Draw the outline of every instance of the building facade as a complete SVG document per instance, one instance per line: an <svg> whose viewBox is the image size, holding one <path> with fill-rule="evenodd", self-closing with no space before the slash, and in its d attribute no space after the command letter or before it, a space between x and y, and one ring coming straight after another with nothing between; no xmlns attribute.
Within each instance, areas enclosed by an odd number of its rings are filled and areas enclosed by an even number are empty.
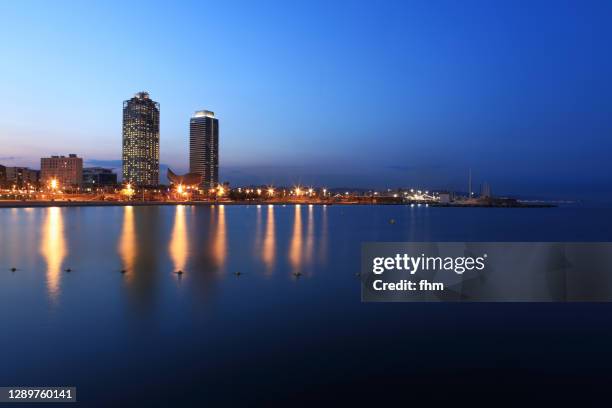
<svg viewBox="0 0 612 408"><path fill-rule="evenodd" d="M69 154L69 156L52 156L48 158L41 158L41 166L40 181L43 187L50 184L51 180L57 180L60 188L79 187L82 185L83 173L83 159L74 154Z"/></svg>
<svg viewBox="0 0 612 408"><path fill-rule="evenodd" d="M147 92L139 92L132 98L123 102L123 126L122 165L123 181L142 186L159 186L159 176L160 134L159 130L160 112L160 104L152 100Z"/></svg>
<svg viewBox="0 0 612 408"><path fill-rule="evenodd" d="M442 204L449 204L454 201L454 193L444 191L439 193L439 203Z"/></svg>
<svg viewBox="0 0 612 408"><path fill-rule="evenodd" d="M23 187L29 185L34 186L38 185L40 176L40 171L30 169L26 167L6 167L6 185L9 187L14 186L19 187Z"/></svg>
<svg viewBox="0 0 612 408"><path fill-rule="evenodd" d="M5 166L1 165L0 166L0 187L4 187L7 185L6 168Z"/></svg>
<svg viewBox="0 0 612 408"><path fill-rule="evenodd" d="M212 188L216 188L219 182L218 176L219 162L219 123L213 112L205 110L195 112L190 121L190 173L198 173L203 177L200 186L207 189Z"/></svg>
<svg viewBox="0 0 612 408"><path fill-rule="evenodd" d="M83 169L83 184L89 187L106 186L111 186L117 184L117 174L110 169L99 167L90 167Z"/></svg>

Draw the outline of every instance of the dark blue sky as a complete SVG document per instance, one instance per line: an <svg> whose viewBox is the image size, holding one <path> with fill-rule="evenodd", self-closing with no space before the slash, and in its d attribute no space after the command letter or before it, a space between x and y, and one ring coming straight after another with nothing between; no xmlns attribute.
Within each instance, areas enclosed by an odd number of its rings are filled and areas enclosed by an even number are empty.
<svg viewBox="0 0 612 408"><path fill-rule="evenodd" d="M571 198L587 197L612 198L612 52L612 2L516 1L410 1L206 2L99 2L98 6L75 2L0 2L0 163L37 166L41 155L76 153L91 161L112 161L121 158L121 101L144 89L161 105L161 161L182 172L188 168L188 119L195 109L213 109L221 121L221 176L233 183L312 183L330 186L418 186L466 190L468 167L472 167L476 184L488 180L496 193Z"/></svg>

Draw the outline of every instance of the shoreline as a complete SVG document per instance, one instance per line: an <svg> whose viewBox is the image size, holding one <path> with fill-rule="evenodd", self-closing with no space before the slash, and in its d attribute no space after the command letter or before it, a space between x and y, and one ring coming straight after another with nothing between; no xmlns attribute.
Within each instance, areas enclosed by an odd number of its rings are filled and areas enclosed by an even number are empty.
<svg viewBox="0 0 612 408"><path fill-rule="evenodd" d="M56 207L102 207L145 206L172 206L179 205L202 206L229 205L313 205L322 206L320 205L330 206L334 205L345 206L350 206L354 205L361 206L369 205L373 206L400 205L409 206L413 204L421 206L453 208L554 208L558 205L544 203L538 204L498 205L480 204L442 204L436 203L384 202L375 203L369 202L296 202L274 201L170 201L163 202L159 201L20 201L6 200L0 202L0 208L33 208Z"/></svg>

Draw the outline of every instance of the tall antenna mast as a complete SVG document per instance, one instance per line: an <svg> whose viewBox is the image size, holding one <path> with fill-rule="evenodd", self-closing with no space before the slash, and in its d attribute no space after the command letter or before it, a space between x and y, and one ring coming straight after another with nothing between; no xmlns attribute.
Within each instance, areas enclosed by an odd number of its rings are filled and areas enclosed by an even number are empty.
<svg viewBox="0 0 612 408"><path fill-rule="evenodd" d="M470 167L469 169L468 186L468 198L471 198L472 196L472 171Z"/></svg>

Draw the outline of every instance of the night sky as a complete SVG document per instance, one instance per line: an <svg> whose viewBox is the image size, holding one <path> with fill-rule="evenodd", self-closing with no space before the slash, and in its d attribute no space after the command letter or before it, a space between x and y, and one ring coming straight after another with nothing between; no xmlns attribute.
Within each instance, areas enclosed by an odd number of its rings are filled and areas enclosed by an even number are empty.
<svg viewBox="0 0 612 408"><path fill-rule="evenodd" d="M612 23L611 1L384 1L241 2L102 2L93 6L82 2L0 2L0 164L38 166L41 155L77 153L89 163L116 166L121 156L121 102L144 89L161 105L161 162L179 172L187 170L189 116L197 109L213 110L220 120L221 178L235 184L314 184L332 187L387 187L409 186L466 191L468 168L472 168L475 186L488 181L494 193L529 197L612 200Z"/></svg>

